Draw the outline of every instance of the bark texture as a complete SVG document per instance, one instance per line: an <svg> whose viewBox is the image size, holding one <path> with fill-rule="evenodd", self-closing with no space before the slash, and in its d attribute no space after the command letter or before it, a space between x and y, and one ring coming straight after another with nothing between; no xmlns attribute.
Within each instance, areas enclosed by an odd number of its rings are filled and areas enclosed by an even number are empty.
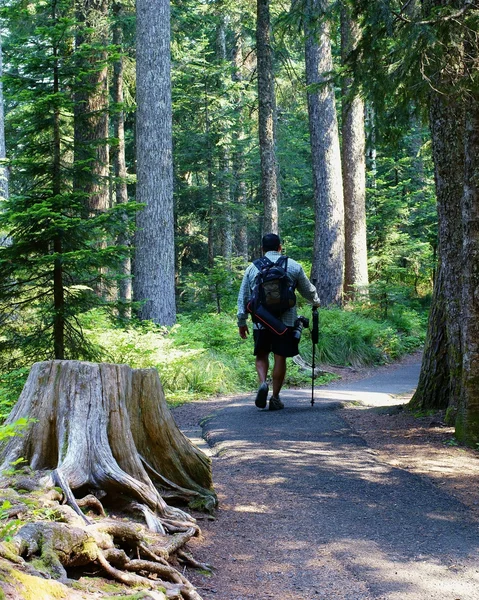
<svg viewBox="0 0 479 600"><path fill-rule="evenodd" d="M464 229L463 246L464 250L462 300L463 309L462 316L462 343L463 353L461 398L456 423L456 436L462 441L472 446L479 444L479 95L471 93L466 106L465 157L465 175L462 214ZM467 55L472 56L473 50L469 45ZM477 70L477 59L475 66Z"/></svg>
<svg viewBox="0 0 479 600"><path fill-rule="evenodd" d="M312 276L317 282L318 293L323 307L342 303L344 276L344 212L340 149L334 92L330 74L333 69L329 24L325 15L328 4L325 0L306 0L305 37L306 79L308 87L308 108L313 170L313 182L316 219Z"/></svg>
<svg viewBox="0 0 479 600"><path fill-rule="evenodd" d="M462 103L441 94L432 93L430 104L430 125L435 173L435 180L438 214L438 243L439 265L436 281L420 378L420 382L412 401L415 406L426 408L448 408L448 421L454 423L460 396L460 388L462 364L461 324L462 259L463 248L461 207L464 177L463 169L464 161L464 111ZM439 359L445 351L447 357Z"/></svg>
<svg viewBox="0 0 479 600"><path fill-rule="evenodd" d="M232 197L234 205L235 223L234 234L235 252L236 256L240 256L248 260L247 194L244 174L245 164L243 149L243 145L245 137L242 114L243 109L241 99L238 99L236 106L239 114L239 126L232 158ZM234 25L234 36L232 58L232 65L233 69L232 78L234 82L241 82L243 78L242 72L243 64L243 54L241 28L241 23L237 21Z"/></svg>
<svg viewBox="0 0 479 600"><path fill-rule="evenodd" d="M2 77L3 73L2 50L1 36L0 39L0 161L6 158L5 131L3 90ZM0 164L0 200L8 197L8 173L7 169L4 165Z"/></svg>
<svg viewBox="0 0 479 600"><path fill-rule="evenodd" d="M140 310L140 317L164 325L173 325L176 319L175 291L173 190L171 85L170 74L170 3L166 0L138 0L136 7L137 19L136 47L137 51L137 127L136 131L137 159L137 201L146 205L137 215L137 232L135 237L134 296L136 300L144 303Z"/></svg>
<svg viewBox="0 0 479 600"><path fill-rule="evenodd" d="M220 215L218 232L220 241L221 255L226 260L226 264L230 269L233 250L232 215L231 190L231 174L230 153L226 144L221 144L218 149L219 154L218 159L218 171L217 175L218 181L219 199L219 211ZM219 6L218 22L216 34L216 55L218 64L220 69L226 64L227 56L226 42L227 24L227 20L225 14L221 12L221 6ZM222 136L227 140L230 136L227 125L222 132Z"/></svg>
<svg viewBox="0 0 479 600"><path fill-rule="evenodd" d="M441 409L447 409L451 395L451 385L450 362L448 352L448 343L446 323L447 317L444 284L444 275L443 268L439 265L437 271L428 323L428 333L426 339L418 385L414 395L410 402L410 406L420 410Z"/></svg>
<svg viewBox="0 0 479 600"><path fill-rule="evenodd" d="M212 483L209 459L178 430L167 407L157 372L152 369L134 370L125 365L99 364L74 361L48 361L34 364L19 400L6 421L11 424L21 418L33 419L24 435L12 438L3 444L0 453L1 463L4 469L20 458L34 470L53 472L52 479L60 482L73 492L77 490L106 494L106 501L112 501L119 495L133 499L145 505L167 523L169 519L189 520L187 514L168 506L162 496L163 492L187 502L195 500L212 508L216 501Z"/></svg>
<svg viewBox="0 0 479 600"><path fill-rule="evenodd" d="M8 544L0 541L0 556L12 563L7 587L3 587L4 579L0 577L0 587L5 593L25 588L43 590L42 581L46 577L68 584L69 570L86 568L125 585L150 589L153 598L176 600L200 600L200 596L182 573L168 563L168 559L195 567L208 568L195 560L183 548L192 537L199 534L199 527L189 514L166 503L167 498L210 510L216 506L209 459L179 431L167 407L157 373L154 369L134 370L125 365L98 364L75 361L50 361L34 364L20 398L5 423L10 424L22 418L30 420L24 433L3 441L0 450L0 504L11 507L6 518L26 522ZM50 598L55 589L59 597L70 597L57 583L38 597ZM48 520L42 520L43 511L47 511ZM108 506L109 518L105 515L104 506Z"/></svg>
<svg viewBox="0 0 479 600"><path fill-rule="evenodd" d="M120 55L113 67L112 93L116 107L115 113L112 119L113 123L114 136L117 140L117 144L112 153L115 181L115 199L117 204L124 204L128 202L127 173L125 151L125 113L123 108L124 100L124 70L123 43L123 33L121 21L123 6L121 2L114 2L113 9L116 19L113 26L113 44L118 48ZM129 255L123 260L121 272L122 277L119 281L118 288L118 295L120 302L120 314L124 317L131 317L131 310L129 306L132 296L131 259ZM118 236L118 244L124 246L130 246L130 241L126 233ZM124 214L124 219L129 218Z"/></svg>
<svg viewBox="0 0 479 600"><path fill-rule="evenodd" d="M436 407L447 389L448 400L446 417L449 423L455 424L457 438L471 446L477 445L479 438L479 253L479 98L474 86L478 63L477 32L469 27L462 30L461 37L449 64L444 67L436 81L430 104L430 126L432 135L438 205L440 269L442 273L443 298L434 297L433 312L442 301L445 307L445 320L430 326L428 334L427 355L432 354L430 338L445 337L447 354L447 382L440 364L423 362L421 377L428 385L421 386L413 399L414 403ZM457 96L458 81L471 87L467 92ZM428 9L446 5L442 0L436 0L426 3ZM463 8L462 2L454 5Z"/></svg>
<svg viewBox="0 0 479 600"><path fill-rule="evenodd" d="M342 168L344 199L345 227L345 276L344 285L346 297L351 299L367 293L368 279L367 244L366 231L366 171L365 154L366 150L365 139L365 106L363 100L358 93L353 92L353 80L346 76L343 80L342 93L343 100L342 109ZM341 40L342 62L346 64L351 53L356 47L359 37L359 27L351 17L349 6L343 3L341 11Z"/></svg>
<svg viewBox="0 0 479 600"><path fill-rule="evenodd" d="M84 195L86 205L90 213L101 212L109 208L109 160L108 75L106 46L108 37L107 17L108 13L108 0L78 0L76 4L78 18L81 24L76 41L77 48L82 50L79 61L78 69L82 74L81 84L75 94L75 109L74 140L75 162L77 166L75 181L76 189ZM91 44L87 55L85 50Z"/></svg>
<svg viewBox="0 0 479 600"><path fill-rule="evenodd" d="M273 65L273 55L271 39L270 8L270 0L257 0L256 52L257 56L258 90L259 112L259 136L261 171L261 190L264 207L263 233L278 233L279 227L278 207L280 191L276 153L276 108Z"/></svg>

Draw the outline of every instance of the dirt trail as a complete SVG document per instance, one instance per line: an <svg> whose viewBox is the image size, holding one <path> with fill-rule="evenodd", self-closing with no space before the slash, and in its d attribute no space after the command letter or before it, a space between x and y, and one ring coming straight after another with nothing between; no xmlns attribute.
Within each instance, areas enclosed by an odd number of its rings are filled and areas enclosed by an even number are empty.
<svg viewBox="0 0 479 600"><path fill-rule="evenodd" d="M205 600L265 600L276 597L285 600L374 600L478 600L479 579L477 560L479 537L475 506L479 477L477 453L443 444L453 436L447 427L431 427L394 407L402 400L387 394L388 385L394 394L410 392L414 368L407 364L376 371L368 377L318 389L316 404L310 407L310 390L285 391L282 397L287 407L281 412L257 411L251 398L232 398L188 405L174 411L179 426L191 430L205 415L214 415L202 425L212 451L214 479L221 503L216 520L202 523L204 538L196 542L195 552L216 568L213 576L189 573Z"/></svg>

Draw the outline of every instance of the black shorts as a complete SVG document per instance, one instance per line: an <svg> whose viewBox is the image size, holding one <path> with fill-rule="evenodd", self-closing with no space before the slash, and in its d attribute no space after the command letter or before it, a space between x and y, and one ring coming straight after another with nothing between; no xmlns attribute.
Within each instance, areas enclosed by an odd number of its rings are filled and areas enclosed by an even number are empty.
<svg viewBox="0 0 479 600"><path fill-rule="evenodd" d="M299 353L298 346L298 340L293 337L293 328L290 328L281 336L274 333L269 329L253 329L254 347L254 355L263 354L272 352L275 354L286 357L291 357L295 356Z"/></svg>

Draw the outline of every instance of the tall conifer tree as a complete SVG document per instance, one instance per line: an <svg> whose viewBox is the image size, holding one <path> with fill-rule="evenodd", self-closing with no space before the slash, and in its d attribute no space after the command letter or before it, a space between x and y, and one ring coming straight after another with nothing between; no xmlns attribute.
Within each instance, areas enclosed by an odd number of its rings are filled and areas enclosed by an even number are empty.
<svg viewBox="0 0 479 600"><path fill-rule="evenodd" d="M170 72L170 5L168 0L137 0L137 28L136 43L137 65L137 116L136 125L137 171L137 201L145 205L138 213L135 243L134 298L143 303L140 311L141 318L150 319L162 325L172 325L176 319L175 292L173 189L171 87Z"/></svg>
<svg viewBox="0 0 479 600"><path fill-rule="evenodd" d="M306 69L306 82L308 86L308 109L312 159L315 212L315 228L312 276L317 282L318 293L322 304L326 306L342 303L344 276L344 213L339 136L332 76L333 66L330 35L330 28L327 14L328 4L327 0L306 0L304 20Z"/></svg>
<svg viewBox="0 0 479 600"><path fill-rule="evenodd" d="M345 222L345 279L344 286L347 297L354 298L359 294L365 294L368 284L368 268L366 222L366 168L365 125L364 118L365 108L363 99L353 87L352 77L347 75L343 77L342 88L342 145L341 149ZM341 8L341 51L343 67L347 64L351 54L356 48L359 36L359 26L352 17L350 8L347 2L343 2Z"/></svg>
<svg viewBox="0 0 479 600"><path fill-rule="evenodd" d="M0 346L9 360L18 361L20 348L25 361L47 358L82 358L95 356L94 350L83 337L79 316L103 302L93 291L98 285L101 270L106 267L112 277L121 256L121 250L104 245L98 249L98 240L106 240L117 234L124 224L115 211L93 212L86 207L84 190L79 194L74 187L76 169L84 171L84 164L73 163L73 123L74 101L77 96L76 57L72 50L72 41L78 32L71 1L53 0L44 3L31 4L25 11L22 2L12 2L2 11L9 32L4 44L8 67L4 80L10 107L7 123L11 144L11 193L0 214L0 228L6 231L13 243L0 249L0 311L4 333Z"/></svg>
<svg viewBox="0 0 479 600"><path fill-rule="evenodd" d="M5 126L4 103L2 78L3 72L2 47L1 34L0 37L0 161L4 160L6 157L5 132ZM8 171L6 166L0 162L0 201L8 197Z"/></svg>
<svg viewBox="0 0 479 600"><path fill-rule="evenodd" d="M270 15L270 0L257 0L256 50L257 56L259 123L259 136L261 171L261 191L264 208L264 214L263 229L264 233L277 233L279 228L278 206L280 194L280 189L276 151L276 107Z"/></svg>

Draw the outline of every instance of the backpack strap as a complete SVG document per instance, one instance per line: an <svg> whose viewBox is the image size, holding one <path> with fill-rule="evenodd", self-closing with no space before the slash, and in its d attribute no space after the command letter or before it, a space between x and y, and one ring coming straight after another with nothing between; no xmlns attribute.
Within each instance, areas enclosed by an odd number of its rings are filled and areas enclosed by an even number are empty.
<svg viewBox="0 0 479 600"><path fill-rule="evenodd" d="M254 266L259 270L257 271L262 271L264 268L272 266L274 264L268 257L264 256L260 258L253 261Z"/></svg>
<svg viewBox="0 0 479 600"><path fill-rule="evenodd" d="M285 272L287 272L288 257L284 255L282 255L274 264L284 269Z"/></svg>

